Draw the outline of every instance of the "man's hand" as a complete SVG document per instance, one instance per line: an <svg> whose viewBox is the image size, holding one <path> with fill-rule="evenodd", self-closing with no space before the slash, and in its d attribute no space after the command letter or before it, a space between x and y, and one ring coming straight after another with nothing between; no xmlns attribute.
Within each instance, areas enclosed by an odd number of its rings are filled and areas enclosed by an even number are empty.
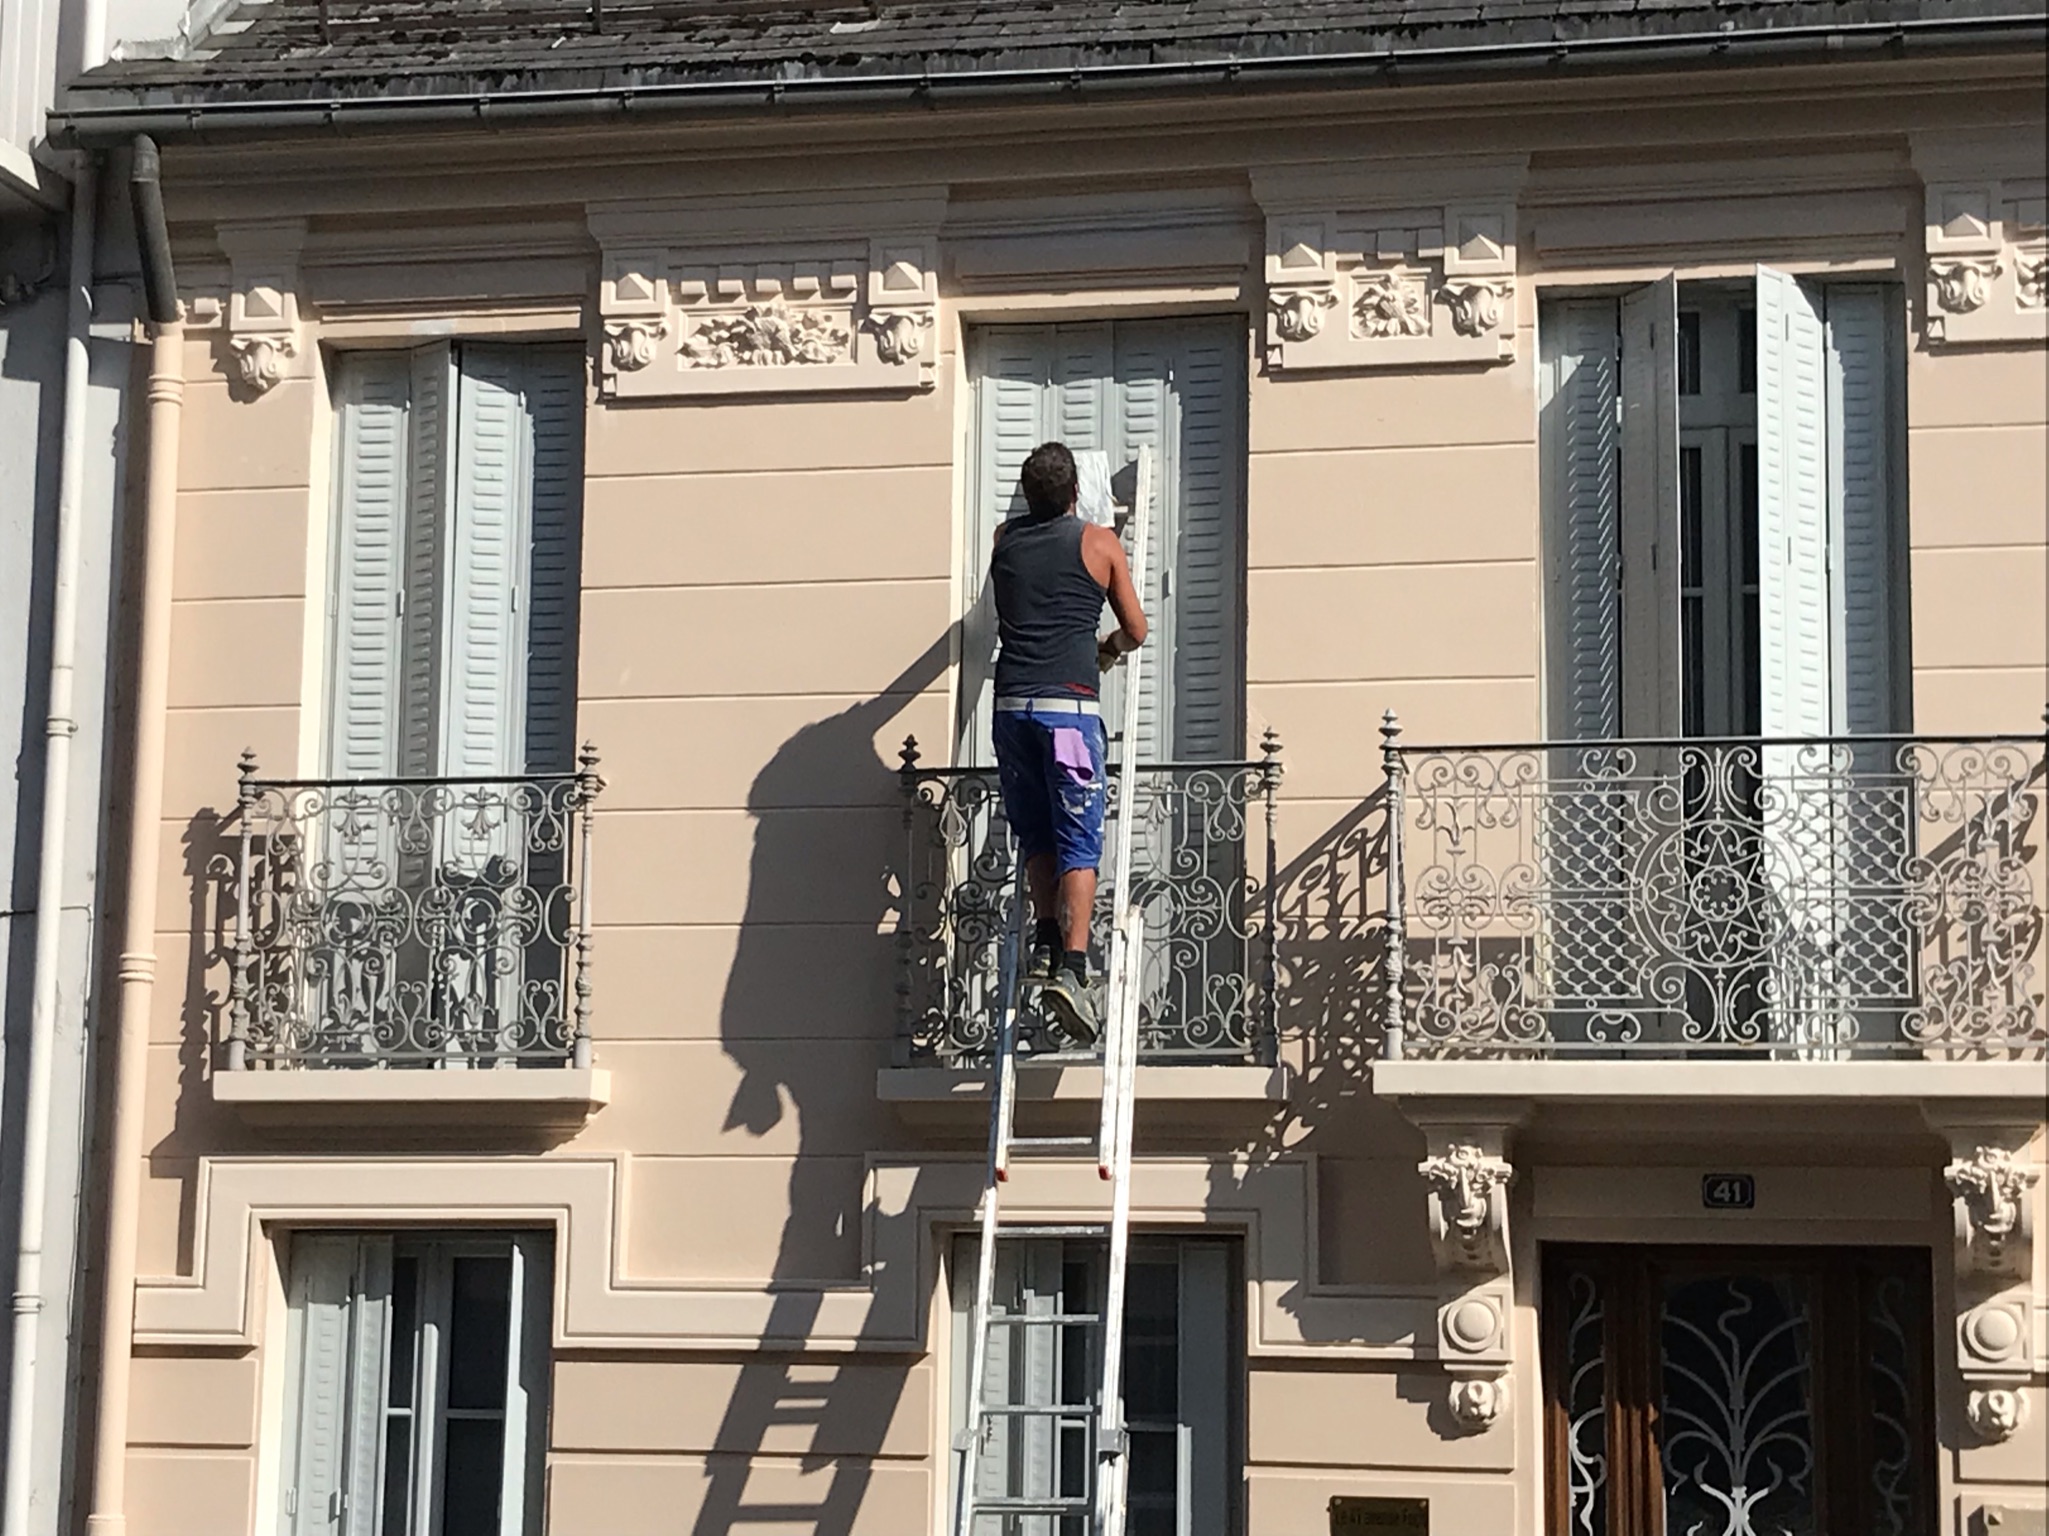
<svg viewBox="0 0 2049 1536"><path fill-rule="evenodd" d="M1115 631L1099 639L1097 654L1099 672L1106 672L1120 660L1124 653L1118 642L1118 635Z"/></svg>

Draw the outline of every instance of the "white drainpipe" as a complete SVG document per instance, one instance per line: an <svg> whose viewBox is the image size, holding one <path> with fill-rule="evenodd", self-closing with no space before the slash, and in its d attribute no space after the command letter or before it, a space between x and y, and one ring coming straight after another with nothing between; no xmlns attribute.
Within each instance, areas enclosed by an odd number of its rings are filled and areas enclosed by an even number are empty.
<svg viewBox="0 0 2049 1536"><path fill-rule="evenodd" d="M98 168L93 157L81 155L73 183L56 538L33 950L30 1029L24 1048L26 1075L5 1463L4 1504L0 1504L0 1536L30 1536L39 1338L44 1306L43 1256L49 1199L49 1148L63 928L62 919L72 743L77 729L74 682L88 390Z"/></svg>

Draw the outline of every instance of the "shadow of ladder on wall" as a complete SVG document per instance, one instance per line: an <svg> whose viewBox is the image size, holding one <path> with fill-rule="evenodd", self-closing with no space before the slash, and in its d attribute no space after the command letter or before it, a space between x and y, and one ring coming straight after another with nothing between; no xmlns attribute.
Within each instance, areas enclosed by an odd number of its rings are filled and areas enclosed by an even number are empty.
<svg viewBox="0 0 2049 1536"><path fill-rule="evenodd" d="M1011 885L999 949L987 1165L977 1212L979 1236L968 1342L967 1411L952 1448L953 1536L1064 1530L1069 1519L1083 1518L1092 1536L1124 1536L1129 1459L1121 1380L1129 1225L1134 1095L1145 917L1125 893L1132 852L1143 652L1133 652L1124 663L1116 820L1111 832L1109 886L1115 894L1100 1058L1102 1089L1099 1131L1091 1136L1020 1134L1017 1127L1018 990L1029 908L1021 867ZM1075 1225L1021 1224L1002 1220L1001 1195L1013 1156L1071 1157L1092 1147L1110 1198L1106 1221ZM1037 1241L1099 1240L1107 1252L1090 1309L997 1307L998 1273L1016 1280ZM1014 1402L1004 1388L1020 1365L1028 1375L1049 1376L1053 1355L1074 1329L1091 1335L1096 1392L1086 1404L1058 1403L1059 1393L1042 1392ZM1134 585L1144 592L1153 514L1153 452L1142 446L1138 455L1131 567ZM1063 1476L1059 1450L1079 1439L1082 1478Z"/></svg>

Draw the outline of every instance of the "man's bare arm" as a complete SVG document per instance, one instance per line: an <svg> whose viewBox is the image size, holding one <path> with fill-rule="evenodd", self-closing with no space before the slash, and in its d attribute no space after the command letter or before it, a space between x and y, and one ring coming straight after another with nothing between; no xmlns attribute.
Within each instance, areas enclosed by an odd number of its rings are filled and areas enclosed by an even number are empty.
<svg viewBox="0 0 2049 1536"><path fill-rule="evenodd" d="M1149 626L1121 542L1111 529L1091 525L1085 532L1085 559L1092 572L1105 586L1109 604L1120 628L1103 641L1105 653L1123 654L1136 649L1147 637Z"/></svg>

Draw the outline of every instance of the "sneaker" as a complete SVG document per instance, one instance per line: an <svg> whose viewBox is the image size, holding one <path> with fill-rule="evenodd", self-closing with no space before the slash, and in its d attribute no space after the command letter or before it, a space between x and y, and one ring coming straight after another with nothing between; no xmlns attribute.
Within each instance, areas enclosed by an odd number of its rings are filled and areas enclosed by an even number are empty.
<svg viewBox="0 0 2049 1536"><path fill-rule="evenodd" d="M1083 1049L1094 1048L1099 1038L1100 1030L1094 1005L1085 981L1064 967L1056 967L1041 985L1041 1002L1049 1020L1071 1045Z"/></svg>

